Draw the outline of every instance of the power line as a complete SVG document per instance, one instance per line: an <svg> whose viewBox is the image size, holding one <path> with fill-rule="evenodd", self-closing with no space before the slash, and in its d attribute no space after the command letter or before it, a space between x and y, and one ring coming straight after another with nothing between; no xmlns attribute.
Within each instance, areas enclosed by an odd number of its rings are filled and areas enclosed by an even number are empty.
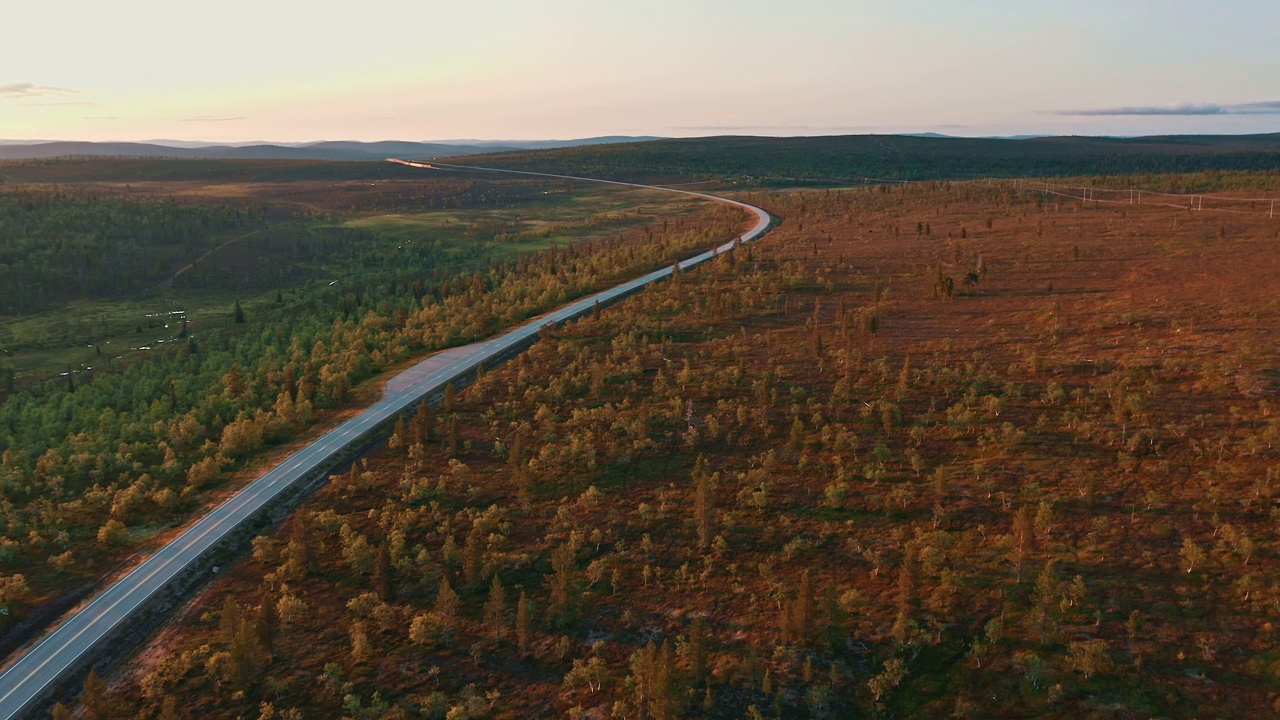
<svg viewBox="0 0 1280 720"><path fill-rule="evenodd" d="M1135 188L1127 189L1116 189L1035 183L1019 180L1014 186L1019 189L1047 194L1086 202L1114 204L1149 205L1200 212L1206 210L1205 199L1209 198L1211 203L1207 211L1256 216L1263 215L1274 220L1276 199L1270 198L1247 198L1215 196L1202 194L1183 194L1163 192ZM1248 204L1267 203L1267 210L1257 210L1214 206L1214 203L1241 203ZM1143 194L1185 200L1185 204L1178 202L1143 201ZM1099 192L1119 195L1116 199L1097 196Z"/></svg>

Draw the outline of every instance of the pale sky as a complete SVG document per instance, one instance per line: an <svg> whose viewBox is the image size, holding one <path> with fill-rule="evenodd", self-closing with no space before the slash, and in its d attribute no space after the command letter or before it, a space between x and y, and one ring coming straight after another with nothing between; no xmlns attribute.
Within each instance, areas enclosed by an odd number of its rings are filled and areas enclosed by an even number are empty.
<svg viewBox="0 0 1280 720"><path fill-rule="evenodd" d="M685 136L728 134L805 135L934 131L953 135L1221 133L1280 132L1280 3L1273 0L841 0L465 0L388 0L285 2L274 0L6 0L0 24L0 139L277 141L577 138L610 134Z"/></svg>

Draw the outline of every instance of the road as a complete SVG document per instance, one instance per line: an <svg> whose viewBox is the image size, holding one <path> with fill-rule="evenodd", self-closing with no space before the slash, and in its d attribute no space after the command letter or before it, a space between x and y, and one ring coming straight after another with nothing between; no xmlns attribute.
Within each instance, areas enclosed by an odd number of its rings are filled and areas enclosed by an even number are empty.
<svg viewBox="0 0 1280 720"><path fill-rule="evenodd" d="M23 654L0 678L0 719L16 718L30 707L66 673L71 671L116 629L192 564L215 547L231 531L266 508L280 494L326 464L329 459L389 419L416 406L422 398L440 392L449 383L467 376L480 364L502 358L534 342L543 324L559 324L591 312L597 303L607 305L671 275L675 266L669 266L560 308L488 340L447 352L443 365L438 354L390 380L383 399L310 444L231 497L109 587ZM765 211L751 205L703 193L627 183L559 175L545 175L558 178L667 191L733 205L754 214L758 221L748 232L676 265L684 271L732 249L737 243L754 241L768 229L771 220ZM423 168L538 175L542 174L451 165L417 163L391 159L401 164Z"/></svg>

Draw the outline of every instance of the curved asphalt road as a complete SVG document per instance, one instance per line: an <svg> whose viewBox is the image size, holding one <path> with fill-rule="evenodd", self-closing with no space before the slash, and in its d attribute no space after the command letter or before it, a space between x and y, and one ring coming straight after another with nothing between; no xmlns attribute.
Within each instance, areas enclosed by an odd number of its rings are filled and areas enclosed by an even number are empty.
<svg viewBox="0 0 1280 720"><path fill-rule="evenodd" d="M449 383L470 374L478 364L532 344L543 324L558 324L591 312L597 302L605 306L673 273L675 267L667 267L573 303L491 339L466 347L455 359L407 384L394 384L382 400L312 443L230 498L107 589L23 655L0 677L0 719L16 718L144 604L240 524L263 509L283 491L325 464L331 457L385 421L415 406L422 398L439 392ZM606 180L452 165L418 163L391 159L398 163L420 168L496 172L535 175L667 191L733 205L754 214L758 221L750 231L721 245L677 264L680 270L691 268L732 249L737 243L755 240L769 228L769 213L752 205L701 193Z"/></svg>

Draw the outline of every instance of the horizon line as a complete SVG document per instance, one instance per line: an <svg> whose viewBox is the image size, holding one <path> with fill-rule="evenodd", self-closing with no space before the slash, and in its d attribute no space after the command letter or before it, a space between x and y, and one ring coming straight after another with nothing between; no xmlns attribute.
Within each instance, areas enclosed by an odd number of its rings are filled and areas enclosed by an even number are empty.
<svg viewBox="0 0 1280 720"><path fill-rule="evenodd" d="M808 138L855 137L864 136L885 136L948 139L1015 139L1084 138L1131 139L1161 137L1242 137L1280 135L1279 131L1267 132L1221 132L1129 134L1047 133L968 135L928 132L858 132L803 134L775 134L725 133L701 135L595 135L579 137L521 139L497 138L413 140L391 137L374 140L360 140L347 138L310 140L212 140L160 138L141 140L109 140L0 138L0 145L27 146L62 143L105 144L129 144L166 146L170 143L183 143L206 147L261 146L303 147L325 143L340 143L373 144L391 142L461 146L483 144L570 142L611 138L627 138L639 142L666 140L688 140L727 137ZM174 146L177 149L199 149Z"/></svg>

